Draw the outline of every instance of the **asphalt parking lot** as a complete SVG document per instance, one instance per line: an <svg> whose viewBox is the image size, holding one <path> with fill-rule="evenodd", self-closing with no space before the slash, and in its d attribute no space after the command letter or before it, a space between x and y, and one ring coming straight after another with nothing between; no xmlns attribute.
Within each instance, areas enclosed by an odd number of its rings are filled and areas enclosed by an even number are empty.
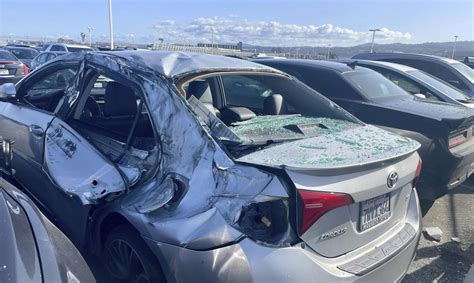
<svg viewBox="0 0 474 283"><path fill-rule="evenodd" d="M405 283L412 282L474 282L474 278L471 274L474 270L470 268L474 261L474 178L471 177L468 181L445 196L437 200L423 220L423 227L439 227L443 232L441 241L439 242L428 240L426 236L422 236L416 256L403 282ZM469 278L466 277L469 272Z"/></svg>

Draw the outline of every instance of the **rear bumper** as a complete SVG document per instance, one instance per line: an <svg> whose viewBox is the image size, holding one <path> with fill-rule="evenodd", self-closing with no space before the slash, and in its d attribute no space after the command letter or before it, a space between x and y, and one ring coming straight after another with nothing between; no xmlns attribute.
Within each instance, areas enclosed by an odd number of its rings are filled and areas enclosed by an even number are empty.
<svg viewBox="0 0 474 283"><path fill-rule="evenodd" d="M148 243L158 257L169 282L186 282L190 281L209 282L227 281L246 282L312 282L316 281L327 282L394 282L400 280L405 274L414 257L421 233L421 215L417 195L413 191L407 213L406 222L395 232L395 236L409 224L414 234L408 241L376 267L360 276L340 269L341 265L351 262L364 256L362 252L354 251L336 258L325 258L316 253L307 246L302 244L296 246L278 248L264 246L246 238L236 244L212 250L202 251L191 250L181 247L150 241ZM389 242L385 241L380 247ZM372 248L379 249L379 245ZM379 238L385 238L384 234Z"/></svg>

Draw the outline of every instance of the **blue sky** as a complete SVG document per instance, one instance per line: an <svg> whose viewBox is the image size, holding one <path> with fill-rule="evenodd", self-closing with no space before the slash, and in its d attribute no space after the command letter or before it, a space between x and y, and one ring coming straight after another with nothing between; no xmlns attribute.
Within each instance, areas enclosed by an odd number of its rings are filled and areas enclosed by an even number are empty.
<svg viewBox="0 0 474 283"><path fill-rule="evenodd" d="M244 43L279 46L314 45L350 46L370 41L370 33L366 31L371 28L383 28L375 41L382 43L400 42L407 43L415 43L431 41L452 41L455 34L459 35L459 40L474 40L474 0L377 0L340 0L308 1L296 0L292 1L268 0L255 1L243 0L197 0L191 1L113 0L114 31L116 36L116 41L151 43L158 38L164 38L165 42L176 43L210 42L214 32L214 42L232 42L243 41ZM92 39L106 41L108 36L108 11L107 0L0 0L0 37L38 37L52 39L59 37L65 37L79 40L81 32L86 31L88 26L94 27Z"/></svg>

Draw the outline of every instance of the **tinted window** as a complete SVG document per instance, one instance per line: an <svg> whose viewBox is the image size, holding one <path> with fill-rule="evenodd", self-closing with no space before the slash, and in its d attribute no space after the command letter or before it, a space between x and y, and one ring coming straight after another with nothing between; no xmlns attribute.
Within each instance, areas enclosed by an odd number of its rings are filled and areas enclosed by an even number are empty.
<svg viewBox="0 0 474 283"><path fill-rule="evenodd" d="M41 54L41 56L40 54L36 60L37 61L40 63L45 63L47 60L47 58L49 54Z"/></svg>
<svg viewBox="0 0 474 283"><path fill-rule="evenodd" d="M430 62L418 60L404 59L389 59L388 61L410 66L420 70L424 71L437 77L461 89L468 89L468 87L447 67L437 63Z"/></svg>
<svg viewBox="0 0 474 283"><path fill-rule="evenodd" d="M454 63L450 65L455 68L458 71L472 83L474 83L474 70L464 64L460 63Z"/></svg>
<svg viewBox="0 0 474 283"><path fill-rule="evenodd" d="M43 45L41 49L41 51L46 51L49 45Z"/></svg>
<svg viewBox="0 0 474 283"><path fill-rule="evenodd" d="M459 90L439 79L435 77L421 71L417 70L415 71L409 71L410 74L425 82L427 84L443 93L448 96L459 101L465 101L470 100L470 97L466 95Z"/></svg>
<svg viewBox="0 0 474 283"><path fill-rule="evenodd" d="M65 47L64 47L60 45L53 45L51 49L49 50L52 51L66 51Z"/></svg>
<svg viewBox="0 0 474 283"><path fill-rule="evenodd" d="M11 53L7 51L4 51L0 50L0 60L6 60L17 61L18 59Z"/></svg>
<svg viewBox="0 0 474 283"><path fill-rule="evenodd" d="M71 52L82 52L91 51L93 50L89 48L73 47L68 47L68 51Z"/></svg>
<svg viewBox="0 0 474 283"><path fill-rule="evenodd" d="M18 48L18 49L13 48L9 48L9 51L14 54L17 58L22 59L31 59L35 57L38 53L36 50L32 49L22 49Z"/></svg>
<svg viewBox="0 0 474 283"><path fill-rule="evenodd" d="M271 66L281 70L295 77L315 90L328 97L333 98L356 99L361 99L360 95L355 92L350 85L347 84L344 79L335 72L330 70L322 70L309 67L299 66L281 66L277 64Z"/></svg>
<svg viewBox="0 0 474 283"><path fill-rule="evenodd" d="M351 71L349 72L345 72L343 75L347 80L363 94L368 98L373 99L389 97L409 95L409 94L392 82L380 74L374 71Z"/></svg>

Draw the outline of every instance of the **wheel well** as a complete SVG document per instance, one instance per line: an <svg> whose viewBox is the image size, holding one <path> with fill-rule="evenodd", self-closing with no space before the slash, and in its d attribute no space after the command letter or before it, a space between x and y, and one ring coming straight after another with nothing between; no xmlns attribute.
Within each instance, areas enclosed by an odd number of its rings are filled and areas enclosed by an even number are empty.
<svg viewBox="0 0 474 283"><path fill-rule="evenodd" d="M108 235L112 230L120 225L124 224L130 226L130 228L135 229L133 226L125 217L118 213L111 213L101 222L100 227L100 250L102 250L102 247L106 240Z"/></svg>

